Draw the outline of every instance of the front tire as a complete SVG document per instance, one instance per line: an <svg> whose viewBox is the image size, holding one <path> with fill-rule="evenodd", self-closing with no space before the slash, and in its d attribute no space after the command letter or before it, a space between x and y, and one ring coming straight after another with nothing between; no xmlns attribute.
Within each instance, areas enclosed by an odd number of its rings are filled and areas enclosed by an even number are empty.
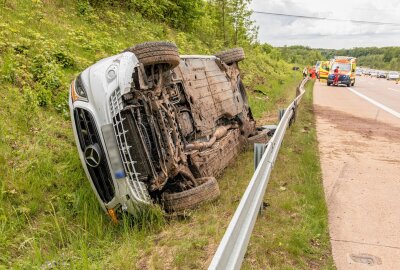
<svg viewBox="0 0 400 270"><path fill-rule="evenodd" d="M198 206L202 203L215 200L220 194L219 186L218 183L214 177L203 177L195 180L201 184L191 189L178 192L174 193L170 193L167 191L162 194L162 202L164 207L167 212L181 212L185 210L196 208Z"/></svg>

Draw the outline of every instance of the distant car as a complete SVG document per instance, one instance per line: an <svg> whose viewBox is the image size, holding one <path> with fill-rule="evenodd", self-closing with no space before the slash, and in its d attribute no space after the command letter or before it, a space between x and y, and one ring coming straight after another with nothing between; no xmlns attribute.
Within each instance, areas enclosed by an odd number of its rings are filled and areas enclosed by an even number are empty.
<svg viewBox="0 0 400 270"><path fill-rule="evenodd" d="M385 71L378 71L377 78L386 78L387 74Z"/></svg>
<svg viewBox="0 0 400 270"><path fill-rule="evenodd" d="M390 71L387 76L387 78L386 76L387 80L399 80L400 77L399 72L395 71Z"/></svg>
<svg viewBox="0 0 400 270"><path fill-rule="evenodd" d="M370 76L373 77L378 77L378 72L376 71L371 71Z"/></svg>
<svg viewBox="0 0 400 270"><path fill-rule="evenodd" d="M356 70L356 76L361 76L363 74L362 70Z"/></svg>
<svg viewBox="0 0 400 270"><path fill-rule="evenodd" d="M363 73L365 75L370 75L371 74L371 70L367 69L368 70L364 70Z"/></svg>

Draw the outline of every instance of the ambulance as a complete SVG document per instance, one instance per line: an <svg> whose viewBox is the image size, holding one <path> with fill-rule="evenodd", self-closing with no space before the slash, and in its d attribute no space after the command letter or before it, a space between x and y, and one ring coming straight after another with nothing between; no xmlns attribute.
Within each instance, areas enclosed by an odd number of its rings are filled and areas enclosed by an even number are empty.
<svg viewBox="0 0 400 270"><path fill-rule="evenodd" d="M328 79L329 69L330 65L330 61L321 61L321 64L319 66L319 72L318 70L319 79L323 79L324 80Z"/></svg>
<svg viewBox="0 0 400 270"><path fill-rule="evenodd" d="M356 74L356 58L347 56L335 56L334 59L331 59L331 63L328 76L327 83L328 87L334 83L335 76L334 71L338 66L339 70L339 78L337 86L338 85L346 85L347 87L354 86L355 82Z"/></svg>

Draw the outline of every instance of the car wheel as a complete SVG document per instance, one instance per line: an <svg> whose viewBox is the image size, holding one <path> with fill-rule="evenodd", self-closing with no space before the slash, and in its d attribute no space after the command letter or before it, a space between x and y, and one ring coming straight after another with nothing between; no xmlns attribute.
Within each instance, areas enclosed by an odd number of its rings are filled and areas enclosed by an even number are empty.
<svg viewBox="0 0 400 270"><path fill-rule="evenodd" d="M245 54L243 49L241 48L234 48L232 49L220 52L215 54L216 57L221 58L219 59L229 65L233 63L241 61L245 59Z"/></svg>
<svg viewBox="0 0 400 270"><path fill-rule="evenodd" d="M193 188L179 192L174 193L170 193L167 191L162 194L162 203L164 207L167 212L180 212L188 209L192 209L200 205L201 203L215 200L220 194L219 186L218 183L214 177L205 177L196 179L199 185Z"/></svg>
<svg viewBox="0 0 400 270"><path fill-rule="evenodd" d="M330 86L332 84L328 82L327 81L327 86Z"/></svg>
<svg viewBox="0 0 400 270"><path fill-rule="evenodd" d="M351 82L349 82L348 84L347 82L347 87L351 87Z"/></svg>
<svg viewBox="0 0 400 270"><path fill-rule="evenodd" d="M356 85L355 84L355 81L353 81L351 85L352 86Z"/></svg>
<svg viewBox="0 0 400 270"><path fill-rule="evenodd" d="M180 57L179 55L177 46L171 42L164 41L162 42L147 42L135 45L135 46L130 48L126 50L134 53L138 59L140 63L141 63L145 66L160 64L168 64L171 69L179 65L180 61Z"/></svg>

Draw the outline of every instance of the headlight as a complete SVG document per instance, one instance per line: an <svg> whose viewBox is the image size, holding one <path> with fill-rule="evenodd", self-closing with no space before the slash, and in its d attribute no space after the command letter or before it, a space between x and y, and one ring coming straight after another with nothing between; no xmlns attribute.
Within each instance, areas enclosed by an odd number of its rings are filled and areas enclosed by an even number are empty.
<svg viewBox="0 0 400 270"><path fill-rule="evenodd" d="M79 74L79 76L72 82L71 87L71 97L73 102L78 101L76 100L86 101L87 103L88 99L87 94L82 81L81 74Z"/></svg>

